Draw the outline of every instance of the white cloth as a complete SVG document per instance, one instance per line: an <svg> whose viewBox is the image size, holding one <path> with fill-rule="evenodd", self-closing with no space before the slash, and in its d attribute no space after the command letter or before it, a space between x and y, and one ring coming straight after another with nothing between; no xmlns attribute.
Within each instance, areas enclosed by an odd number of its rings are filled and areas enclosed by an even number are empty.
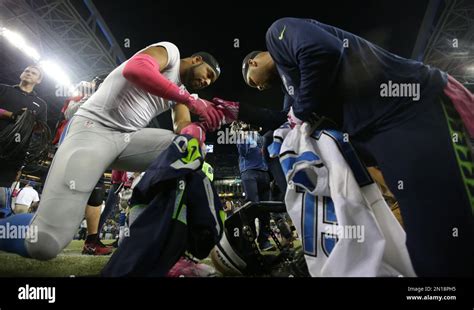
<svg viewBox="0 0 474 310"><path fill-rule="evenodd" d="M15 203L30 206L32 202L38 202L39 200L39 196L37 191L33 188L29 186L26 186L22 189L21 189L16 198L16 199Z"/></svg>
<svg viewBox="0 0 474 310"><path fill-rule="evenodd" d="M85 218L81 223L80 226L80 228L87 228L87 222Z"/></svg>
<svg viewBox="0 0 474 310"><path fill-rule="evenodd" d="M174 106L174 102L151 94L144 90L136 87L123 76L122 72L128 61L126 61L111 72L98 89L79 109L76 114L83 116L101 123L106 127L118 129L122 131L137 131L138 129L145 128L152 119L158 115ZM180 53L177 47L173 44L169 42L160 42L146 47L157 46L162 46L167 50L168 58L168 62L164 69L160 68L162 74L169 80L179 86L182 86L179 75L180 61Z"/></svg>
<svg viewBox="0 0 474 310"><path fill-rule="evenodd" d="M332 130L316 131L312 133L309 125L305 123L297 126L292 131L287 125L274 132L274 143L268 148L272 157L279 155L281 164L288 182L288 187L285 198L287 210L302 240L306 261L311 275L315 277L364 277L387 276L416 276L411 263L405 243L406 237L404 231L391 212L384 200L377 186L371 178L365 167L360 161L350 143L343 141L342 133Z"/></svg>
<svg viewBox="0 0 474 310"><path fill-rule="evenodd" d="M133 179L131 186L132 191L133 190L137 184L138 184L145 173L146 172L142 172L142 173Z"/></svg>

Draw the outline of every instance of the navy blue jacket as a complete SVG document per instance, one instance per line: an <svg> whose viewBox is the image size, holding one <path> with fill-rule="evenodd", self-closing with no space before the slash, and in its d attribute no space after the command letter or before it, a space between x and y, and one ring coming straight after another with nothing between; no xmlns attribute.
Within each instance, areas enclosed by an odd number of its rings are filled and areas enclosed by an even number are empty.
<svg viewBox="0 0 474 310"><path fill-rule="evenodd" d="M134 189L130 205L148 205L131 226L129 235L115 252L103 270L101 275L109 277L132 276L165 276L169 270L186 251L199 258L204 258L208 256L210 251L220 239L223 227L220 212L222 208L219 198L210 181L201 170L203 159L196 139L188 140L187 136L177 136L169 148L162 153L150 166L140 181Z"/></svg>
<svg viewBox="0 0 474 310"><path fill-rule="evenodd" d="M286 91L285 110L292 106L296 116L303 120L308 120L312 112L331 118L345 131L352 135L367 130L390 128L416 113L423 111L416 106L433 103L447 82L446 73L417 61L406 59L393 54L366 40L344 30L309 19L283 18L273 23L266 33L266 46L275 63ZM407 97L381 97L381 84L390 82L395 83L420 83L420 101L415 101Z"/></svg>
<svg viewBox="0 0 474 310"><path fill-rule="evenodd" d="M259 170L266 171L268 170L268 166L264 156L263 149L263 138L259 135L250 135L250 138L244 142L248 143L237 144L237 147L239 155L239 168L241 173L247 170Z"/></svg>

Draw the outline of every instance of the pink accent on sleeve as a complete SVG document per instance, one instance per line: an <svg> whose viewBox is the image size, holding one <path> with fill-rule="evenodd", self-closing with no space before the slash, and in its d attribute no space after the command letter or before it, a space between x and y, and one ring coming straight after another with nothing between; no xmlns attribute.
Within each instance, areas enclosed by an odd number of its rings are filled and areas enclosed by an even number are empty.
<svg viewBox="0 0 474 310"><path fill-rule="evenodd" d="M468 90L458 81L452 76L448 75L448 82L444 90L445 95L449 97L460 116L471 138L474 137L474 95Z"/></svg>
<svg viewBox="0 0 474 310"><path fill-rule="evenodd" d="M190 96L188 92L181 89L175 84L162 75L159 70L159 65L155 59L149 55L145 54L138 54L129 59L122 72L122 73L125 78L136 86L152 94L162 98L182 103L188 103Z"/></svg>

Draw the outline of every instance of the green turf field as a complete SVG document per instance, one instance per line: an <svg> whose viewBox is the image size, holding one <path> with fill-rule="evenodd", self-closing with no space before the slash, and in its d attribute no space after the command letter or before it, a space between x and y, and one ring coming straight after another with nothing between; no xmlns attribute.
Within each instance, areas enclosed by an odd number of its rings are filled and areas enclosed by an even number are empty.
<svg viewBox="0 0 474 310"><path fill-rule="evenodd" d="M69 245L57 258L47 261L40 261L21 257L21 256L0 251L0 277L67 277L76 276L80 277L89 276L99 276L101 270L111 256L98 256L82 255L81 253L84 241L73 240ZM209 265L212 265L210 257L200 261ZM111 243L115 240L105 240L104 243L107 244ZM267 252L264 254L276 254L276 252ZM299 242L295 242L296 247L300 246Z"/></svg>
<svg viewBox="0 0 474 310"><path fill-rule="evenodd" d="M0 277L60 277L83 276L99 276L101 270L111 256L98 256L82 255L81 253L84 241L73 240L65 250L55 259L47 261L41 261L24 258L18 255L6 253L0 251ZM210 258L206 258L200 262L212 265ZM115 240L105 240L105 244L111 243Z"/></svg>
<svg viewBox="0 0 474 310"><path fill-rule="evenodd" d="M98 276L101 270L111 256L96 256L82 255L81 252L84 241L74 240L69 245L57 258L49 261L39 261L31 259L27 259L16 255L3 252L0 252L0 277L59 277L82 276ZM112 244L113 240L103 242Z"/></svg>

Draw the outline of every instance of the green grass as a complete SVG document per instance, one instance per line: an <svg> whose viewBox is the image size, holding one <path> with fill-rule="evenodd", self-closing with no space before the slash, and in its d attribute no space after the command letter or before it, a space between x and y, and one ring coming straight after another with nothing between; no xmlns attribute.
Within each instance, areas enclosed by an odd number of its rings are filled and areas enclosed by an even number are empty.
<svg viewBox="0 0 474 310"><path fill-rule="evenodd" d="M84 241L74 240L63 251L57 258L47 261L41 261L24 258L14 254L0 252L0 277L59 277L82 276L99 276L101 270L111 256L96 256L82 255L81 252ZM112 239L110 243L114 241Z"/></svg>
<svg viewBox="0 0 474 310"><path fill-rule="evenodd" d="M21 256L0 251L0 277L68 277L75 276L79 277L90 276L99 276L102 269L111 256L98 256L82 255L81 253L84 241L74 240L63 250L63 252L54 259L47 261L40 261L21 257ZM213 266L210 258L207 258L200 262ZM103 243L111 243L115 240L107 240ZM275 254L278 252L268 252L264 254ZM294 245L301 246L297 241Z"/></svg>
<svg viewBox="0 0 474 310"><path fill-rule="evenodd" d="M99 276L102 269L111 256L98 256L82 255L81 253L84 241L74 240L63 250L63 252L54 259L47 261L40 261L21 257L21 256L0 251L0 277L48 277L95 276ZM213 266L210 258L207 258L200 262ZM107 240L103 243L111 243L115 240Z"/></svg>

